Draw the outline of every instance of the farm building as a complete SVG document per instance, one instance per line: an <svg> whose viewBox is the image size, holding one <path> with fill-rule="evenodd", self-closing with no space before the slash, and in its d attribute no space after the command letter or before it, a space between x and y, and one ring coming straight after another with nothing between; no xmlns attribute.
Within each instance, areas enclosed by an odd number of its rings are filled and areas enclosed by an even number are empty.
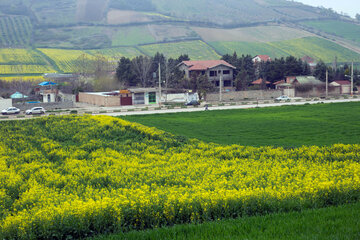
<svg viewBox="0 0 360 240"><path fill-rule="evenodd" d="M274 84L278 90L283 90L284 95L287 95L291 97L316 97L325 96L326 90L325 83L317 79L313 76L289 76L284 80L278 81L274 83ZM328 93L332 95L336 95L340 94L340 88L335 86L329 85Z"/></svg>
<svg viewBox="0 0 360 240"><path fill-rule="evenodd" d="M158 104L159 102L158 90L155 88L131 88L131 89L109 92L80 92L78 98L79 102L86 103L98 106L110 107L117 106L142 105Z"/></svg>
<svg viewBox="0 0 360 240"><path fill-rule="evenodd" d="M189 78L193 75L205 75L208 77L209 81L213 82L215 86L219 87L220 79L222 78L224 88L232 88L233 86L234 76L233 72L237 68L223 60L205 60L203 61L185 61L181 62L178 66L180 70L184 72L186 77Z"/></svg>
<svg viewBox="0 0 360 240"><path fill-rule="evenodd" d="M340 89L340 94L351 94L351 82L346 80L336 80L338 81L334 81L329 84L332 86L341 88Z"/></svg>

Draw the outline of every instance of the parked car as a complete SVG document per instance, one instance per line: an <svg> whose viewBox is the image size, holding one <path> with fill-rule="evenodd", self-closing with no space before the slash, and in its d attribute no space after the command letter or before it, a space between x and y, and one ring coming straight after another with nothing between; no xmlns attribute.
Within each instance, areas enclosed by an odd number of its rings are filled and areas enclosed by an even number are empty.
<svg viewBox="0 0 360 240"><path fill-rule="evenodd" d="M10 107L8 108L7 108L3 110L2 109L2 113L1 111L2 115L14 114L18 114L20 113L20 109L19 109L15 107Z"/></svg>
<svg viewBox="0 0 360 240"><path fill-rule="evenodd" d="M27 109L25 113L26 115L37 114L43 114L47 111L42 107L34 107L28 110Z"/></svg>
<svg viewBox="0 0 360 240"><path fill-rule="evenodd" d="M283 95L275 99L279 101L284 100L291 100L291 98L287 97L289 96Z"/></svg>
<svg viewBox="0 0 360 240"><path fill-rule="evenodd" d="M192 100L184 104L187 106L191 106L200 105L200 103L196 100Z"/></svg>

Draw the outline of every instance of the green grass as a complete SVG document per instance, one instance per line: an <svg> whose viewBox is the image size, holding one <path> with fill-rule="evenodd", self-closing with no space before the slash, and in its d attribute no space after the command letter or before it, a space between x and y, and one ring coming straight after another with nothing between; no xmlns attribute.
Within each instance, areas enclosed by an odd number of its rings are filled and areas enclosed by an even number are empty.
<svg viewBox="0 0 360 240"><path fill-rule="evenodd" d="M360 55L333 42L316 37L306 37L302 38L282 41L265 43L247 42L213 42L209 43L221 54L231 54L235 51L239 54L248 54L252 55L265 54L274 58L277 57L283 57L291 55L298 57L302 57L306 55L313 57L313 58L327 62L332 62L337 55L339 62L346 62L350 59L356 59L360 58Z"/></svg>
<svg viewBox="0 0 360 240"><path fill-rule="evenodd" d="M320 104L315 105L289 106L251 109L212 111L201 112L187 113L158 114L154 115L131 116L121 117L127 120L138 122L145 125L158 128L175 134L198 139L208 142L213 142L223 144L237 144L249 146L262 146L267 145L272 146L295 147L305 145L329 145L337 143L352 144L359 143L360 129L358 122L360 115L360 103L354 103Z"/></svg>
<svg viewBox="0 0 360 240"><path fill-rule="evenodd" d="M305 240L312 239L322 239L326 240L333 239L360 239L360 223L359 219L360 203L341 206L300 212L273 214L265 216L245 217L240 219L209 222L197 225L182 225L145 231L134 231L115 235L101 236L92 239L97 240L115 240L125 239L129 240L133 239L140 240L144 239L149 240L192 239L196 240L207 239L249 239L253 240L282 239L286 240L291 239L301 239Z"/></svg>
<svg viewBox="0 0 360 240"><path fill-rule="evenodd" d="M132 58L138 56L142 54L135 48L131 47L115 47L117 48L112 48L93 50L87 50L86 52L92 55L97 55L95 54L99 53L102 55L112 59L117 60L122 57Z"/></svg>
<svg viewBox="0 0 360 240"><path fill-rule="evenodd" d="M195 41L188 41L172 43L156 44L146 45L139 47L145 53L150 56L154 56L158 52L162 53L168 57L176 58L183 54L188 54L191 60L200 60L219 59L220 57L211 47L202 41L197 40Z"/></svg>
<svg viewBox="0 0 360 240"><path fill-rule="evenodd" d="M134 27L127 27L119 28L119 29L115 35L114 34L112 45L115 46L132 46L140 44L151 43L157 42L156 41L156 40L151 34L147 26L138 26Z"/></svg>
<svg viewBox="0 0 360 240"><path fill-rule="evenodd" d="M354 41L360 43L360 25L355 24L347 22L345 22L334 20L326 20L322 21L308 21L302 22L300 23L308 27L338 36L342 37L346 39Z"/></svg>

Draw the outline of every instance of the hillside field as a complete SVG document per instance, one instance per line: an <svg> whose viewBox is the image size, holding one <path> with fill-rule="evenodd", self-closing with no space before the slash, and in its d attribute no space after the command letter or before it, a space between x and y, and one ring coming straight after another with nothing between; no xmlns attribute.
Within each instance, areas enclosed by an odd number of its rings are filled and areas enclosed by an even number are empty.
<svg viewBox="0 0 360 240"><path fill-rule="evenodd" d="M264 54L268 55L274 58L285 57L290 55L301 58L306 55L310 56L318 60L322 60L325 62L333 62L336 55L338 57L338 61L343 62L348 62L352 59L359 59L360 55L333 42L317 37L306 37L304 38L294 39L282 41L262 43L252 42L227 42L223 41L219 42L210 42L209 44L213 46L220 54L232 54L235 50L238 55L243 54L257 55Z"/></svg>
<svg viewBox="0 0 360 240"><path fill-rule="evenodd" d="M335 35L356 42L360 44L360 25L352 23L333 20L326 20L321 21L305 21L300 23L306 26L310 27L316 30L318 30Z"/></svg>
<svg viewBox="0 0 360 240"><path fill-rule="evenodd" d="M216 53L211 47L204 42L199 40L191 41L171 43L158 44L144 45L139 47L142 51L148 55L153 56L158 52L162 53L168 57L176 58L183 54L188 54L191 60L202 60L215 59L219 59L221 56Z"/></svg>
<svg viewBox="0 0 360 240"><path fill-rule="evenodd" d="M131 116L123 116L124 119L137 122L151 127L155 127L174 134L202 140L206 142L214 142L220 144L238 144L248 146L270 146L295 147L316 145L321 146L339 143L350 144L359 144L360 127L357 121L360 111L360 103L348 103L326 104L295 106L287 106L255 109L212 111L201 112L191 113L159 114L153 115Z"/></svg>
<svg viewBox="0 0 360 240"><path fill-rule="evenodd" d="M82 116L71 115L58 117L52 116L21 121L0 122L0 239L79 238L104 233L138 230L183 224L297 211L358 202L360 198L360 144L347 145L341 144L320 147L315 145L289 148L275 147L260 147L206 143L198 140L192 140L117 118L104 116ZM336 135L346 138L349 124L354 135L358 136L357 128L352 123L358 116L348 115L345 122L339 122L340 109L347 106L335 107L330 119L343 129ZM321 116L327 112L318 104L318 111L300 111L301 119L294 117L293 125L307 124L313 122L326 123ZM268 121L263 109L253 109L252 119L265 117L262 122ZM343 232L356 234L356 224L352 221ZM279 120L286 126L285 115L290 114L285 106L284 112L278 112ZM211 111L203 113L214 114L213 119L218 115L225 119L231 112L226 111L222 113ZM308 137L305 132L298 131L298 144ZM205 125L200 117L192 117L188 122L200 121ZM359 105L349 104L354 115ZM223 127L235 129L225 121ZM185 119L180 117L183 126L187 125ZM255 124L251 130L257 129L261 124ZM273 134L279 127L271 126ZM270 134L262 131L264 138ZM239 127L243 121L237 121ZM350 221L354 218L348 215ZM292 113L299 109L294 108Z"/></svg>

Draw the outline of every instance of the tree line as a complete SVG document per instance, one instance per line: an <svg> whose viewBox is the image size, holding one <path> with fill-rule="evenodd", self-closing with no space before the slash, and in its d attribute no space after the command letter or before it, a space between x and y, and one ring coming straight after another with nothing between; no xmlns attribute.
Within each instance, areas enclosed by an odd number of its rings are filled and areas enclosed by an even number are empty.
<svg viewBox="0 0 360 240"><path fill-rule="evenodd" d="M351 72L351 66L347 64L339 66L335 62L332 67L320 60L314 68L312 69L307 62L303 61L299 58L292 56L277 58L270 61L254 64L252 55L244 55L238 56L235 51L232 55L228 54L223 55L221 59L231 64L236 67L234 74L234 87L238 90L246 90L253 81L261 78L265 82L275 83L276 81L283 80L288 76L306 76L313 75L318 79L325 82L326 78L326 70L329 74L329 81L349 79ZM189 59L188 55L181 55L178 59L166 58L162 53L157 53L154 57L144 56L139 56L132 59L123 57L119 60L116 71L116 77L123 87L137 86L146 87L155 87L158 83L158 67L160 62L162 79L165 87L172 88L184 88L196 90L203 89L211 90L211 86L203 79L207 77L200 74L191 76L190 79L186 79L183 72L178 69L178 64ZM354 81L360 84L359 71L354 69Z"/></svg>

